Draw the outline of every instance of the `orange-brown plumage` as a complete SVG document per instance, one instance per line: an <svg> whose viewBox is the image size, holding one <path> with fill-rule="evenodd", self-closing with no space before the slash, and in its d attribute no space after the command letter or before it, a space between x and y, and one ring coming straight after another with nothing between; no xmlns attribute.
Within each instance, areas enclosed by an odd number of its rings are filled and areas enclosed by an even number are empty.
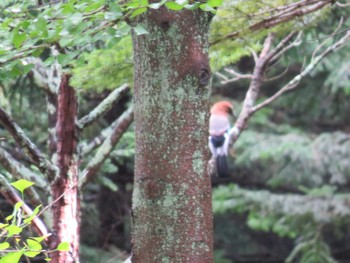
<svg viewBox="0 0 350 263"><path fill-rule="evenodd" d="M221 101L216 103L211 107L210 113L212 114L216 114L223 115L227 116L233 113L233 107L231 102L225 101Z"/></svg>
<svg viewBox="0 0 350 263"><path fill-rule="evenodd" d="M211 151L213 156L216 160L218 175L221 177L225 177L228 175L227 166L227 160L226 162L227 154L228 136L227 132L230 128L230 115L233 115L233 107L231 102L225 101L221 101L216 103L212 106L210 111L209 130L210 137L209 138L209 147Z"/></svg>

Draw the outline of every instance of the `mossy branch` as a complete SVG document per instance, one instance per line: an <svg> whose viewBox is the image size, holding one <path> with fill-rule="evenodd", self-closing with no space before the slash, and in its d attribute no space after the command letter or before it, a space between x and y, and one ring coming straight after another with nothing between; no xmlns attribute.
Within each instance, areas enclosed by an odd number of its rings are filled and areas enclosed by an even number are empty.
<svg viewBox="0 0 350 263"><path fill-rule="evenodd" d="M94 109L87 115L82 118L78 121L77 125L80 130L82 130L91 124L97 119L103 115L108 111L110 110L114 103L115 103L124 95L129 91L130 87L128 84L125 84L120 87L116 89L112 92Z"/></svg>
<svg viewBox="0 0 350 263"><path fill-rule="evenodd" d="M4 148L0 147L0 160L1 166L5 168L14 178L18 180L21 179L25 179L34 183L38 187L42 190L48 195L49 193L49 186L48 181L43 178L16 160L11 154L7 152ZM33 194L33 196L37 196L35 195ZM31 191L31 189L28 190Z"/></svg>
<svg viewBox="0 0 350 263"><path fill-rule="evenodd" d="M114 147L118 142L133 120L133 108L132 106L122 114L116 121L112 123L110 131L97 151L95 155L86 167L83 173L85 177L82 181L81 184L82 187L96 175L103 163L107 158Z"/></svg>

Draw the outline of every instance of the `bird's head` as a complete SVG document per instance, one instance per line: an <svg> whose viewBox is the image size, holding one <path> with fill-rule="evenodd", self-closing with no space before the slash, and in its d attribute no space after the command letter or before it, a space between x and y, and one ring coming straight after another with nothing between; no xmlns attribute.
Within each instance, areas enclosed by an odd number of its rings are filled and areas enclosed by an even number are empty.
<svg viewBox="0 0 350 263"><path fill-rule="evenodd" d="M233 111L233 106L231 102L227 101L220 101L216 103L211 107L210 113L211 111L211 114L230 115L235 116L235 115Z"/></svg>

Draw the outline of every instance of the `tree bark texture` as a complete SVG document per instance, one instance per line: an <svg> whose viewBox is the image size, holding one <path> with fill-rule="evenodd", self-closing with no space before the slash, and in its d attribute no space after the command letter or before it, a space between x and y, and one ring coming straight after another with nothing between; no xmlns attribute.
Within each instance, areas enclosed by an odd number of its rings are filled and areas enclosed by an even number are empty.
<svg viewBox="0 0 350 263"><path fill-rule="evenodd" d="M53 253L51 262L58 263L62 263L79 262L78 248L79 244L79 229L80 205L77 186L78 178L78 169L76 149L77 147L77 138L75 122L77 114L77 100L74 89L69 86L69 76L63 75L61 81L57 103L57 120L56 124L57 146L57 165L60 171L59 178L51 184L52 195L54 203L52 207L53 221L53 235L50 241L50 245L53 250L61 242L67 242L71 245L69 251L60 251Z"/></svg>
<svg viewBox="0 0 350 263"><path fill-rule="evenodd" d="M157 10L149 10L146 14L139 17L137 22L147 30L148 34L133 37L135 73L134 95L136 143L135 173L132 214L133 225L132 244L132 263L171 262L183 262L200 263L213 262L211 188L210 179L207 173L208 152L207 148L208 132L208 120L210 89L210 71L208 59L208 32L211 15L200 10L192 11L187 10L174 12L161 8Z"/></svg>

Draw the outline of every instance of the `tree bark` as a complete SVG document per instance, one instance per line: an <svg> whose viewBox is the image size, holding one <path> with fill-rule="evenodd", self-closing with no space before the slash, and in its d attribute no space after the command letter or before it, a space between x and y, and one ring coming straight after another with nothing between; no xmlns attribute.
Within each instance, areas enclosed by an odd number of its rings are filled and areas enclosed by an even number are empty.
<svg viewBox="0 0 350 263"><path fill-rule="evenodd" d="M207 173L207 163L209 155L207 150L209 101L210 93L210 73L207 50L208 46L208 31L211 14L200 10L192 11L187 10L174 12L161 7L159 10L151 10L139 17L137 22L147 30L148 34L133 37L135 73L134 95L136 144L135 169L132 215L133 224L132 263L169 262L183 262L200 263L213 262L211 188L210 178Z"/></svg>
<svg viewBox="0 0 350 263"><path fill-rule="evenodd" d="M60 242L67 242L71 245L69 251L60 251L53 253L51 262L56 263L62 263L79 262L79 255L78 251L79 243L79 231L80 225L79 221L80 213L80 203L78 195L78 189L77 185L78 179L78 169L76 149L77 147L77 136L75 123L77 114L77 100L74 89L69 86L69 76L63 75L61 81L57 103L57 120L56 124L57 144L57 165L60 171L59 178L51 184L52 195L54 204L52 205L53 223L53 236L51 237L50 248L55 249Z"/></svg>

